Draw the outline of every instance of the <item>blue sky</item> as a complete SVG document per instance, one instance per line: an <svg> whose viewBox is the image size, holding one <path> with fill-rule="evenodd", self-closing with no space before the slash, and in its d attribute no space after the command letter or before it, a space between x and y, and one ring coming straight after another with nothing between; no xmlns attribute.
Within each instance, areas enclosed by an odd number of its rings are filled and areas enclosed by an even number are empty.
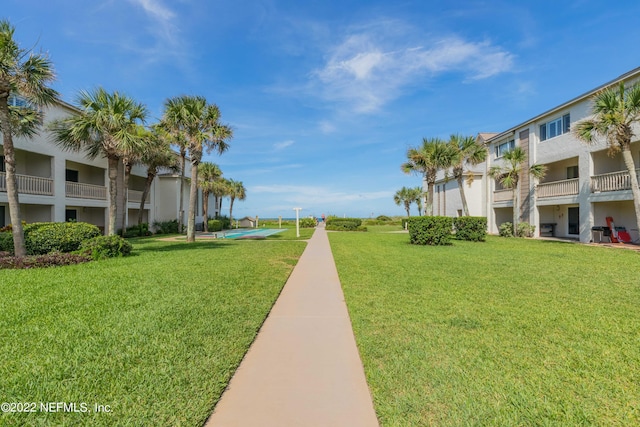
<svg viewBox="0 0 640 427"><path fill-rule="evenodd" d="M640 65L638 52L640 3L636 1L499 1L233 0L137 0L79 1L3 0L2 15L15 26L19 43L49 52L58 76L54 86L66 101L74 104L77 92L100 86L125 93L148 106L152 123L160 117L165 99L184 94L202 95L220 107L224 121L235 129L230 150L221 156L213 155L204 158L220 165L225 177L243 181L248 192L247 201L234 205L234 216L293 217L293 207L302 207L302 216L328 214L353 216L404 215L404 210L393 203L393 193L403 186L420 186L421 178L400 172L408 147L419 145L423 137L447 137L452 133L500 132L604 83Z"/></svg>

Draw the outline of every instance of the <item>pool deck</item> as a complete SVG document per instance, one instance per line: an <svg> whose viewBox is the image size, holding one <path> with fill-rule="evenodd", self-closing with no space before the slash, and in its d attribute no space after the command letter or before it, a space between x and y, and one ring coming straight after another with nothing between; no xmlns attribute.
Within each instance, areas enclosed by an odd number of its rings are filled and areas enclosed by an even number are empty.
<svg viewBox="0 0 640 427"><path fill-rule="evenodd" d="M205 426L210 427L268 427L329 426L372 427L379 426L352 330L351 324L325 228L318 227L256 338Z"/></svg>

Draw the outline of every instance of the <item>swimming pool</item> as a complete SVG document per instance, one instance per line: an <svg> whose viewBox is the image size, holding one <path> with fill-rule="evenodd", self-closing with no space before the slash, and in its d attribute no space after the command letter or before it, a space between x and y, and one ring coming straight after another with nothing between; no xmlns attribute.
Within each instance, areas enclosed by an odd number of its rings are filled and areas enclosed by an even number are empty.
<svg viewBox="0 0 640 427"><path fill-rule="evenodd" d="M203 237L222 238L231 239L248 238L255 237L259 238L264 237L278 233L283 231L286 229L270 229L264 228L262 229L241 229L227 230L215 232L204 233L200 236Z"/></svg>

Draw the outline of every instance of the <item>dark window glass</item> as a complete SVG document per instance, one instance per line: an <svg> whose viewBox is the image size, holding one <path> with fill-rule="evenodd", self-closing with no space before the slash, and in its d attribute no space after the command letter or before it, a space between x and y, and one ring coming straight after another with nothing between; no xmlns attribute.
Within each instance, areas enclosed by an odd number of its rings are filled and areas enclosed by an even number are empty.
<svg viewBox="0 0 640 427"><path fill-rule="evenodd" d="M542 124L544 125L540 125L540 140L543 141L547 139L546 128L546 124Z"/></svg>
<svg viewBox="0 0 640 427"><path fill-rule="evenodd" d="M65 219L67 222L76 221L77 221L77 210L73 209L69 209L65 210Z"/></svg>
<svg viewBox="0 0 640 427"><path fill-rule="evenodd" d="M570 129L570 114L567 114L563 116L563 133L568 133Z"/></svg>
<svg viewBox="0 0 640 427"><path fill-rule="evenodd" d="M74 170L66 169L66 181L71 182L78 182L78 171Z"/></svg>

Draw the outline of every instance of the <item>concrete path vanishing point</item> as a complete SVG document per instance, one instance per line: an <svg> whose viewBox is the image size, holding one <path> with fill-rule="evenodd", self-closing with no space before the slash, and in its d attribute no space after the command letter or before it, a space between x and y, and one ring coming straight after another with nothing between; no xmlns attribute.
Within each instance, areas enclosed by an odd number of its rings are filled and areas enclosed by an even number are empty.
<svg viewBox="0 0 640 427"><path fill-rule="evenodd" d="M351 324L325 228L318 226L256 338L204 427L359 427L377 427L378 423L353 334Z"/></svg>

